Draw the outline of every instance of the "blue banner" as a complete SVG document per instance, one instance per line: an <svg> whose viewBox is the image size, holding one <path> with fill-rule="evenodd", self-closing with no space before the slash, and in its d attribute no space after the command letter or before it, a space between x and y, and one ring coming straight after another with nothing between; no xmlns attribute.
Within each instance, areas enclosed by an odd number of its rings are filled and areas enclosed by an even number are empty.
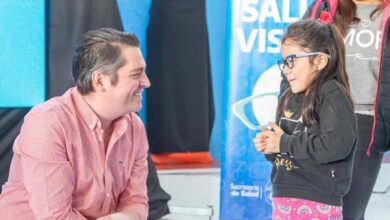
<svg viewBox="0 0 390 220"><path fill-rule="evenodd" d="M0 84L0 108L23 107L30 107L44 101L45 99L45 79L46 66L45 41L46 40L45 31L46 24L45 17L45 1L41 0L0 0Z"/></svg>
<svg viewBox="0 0 390 220"><path fill-rule="evenodd" d="M229 0L228 5L229 14L228 21L228 31L229 39L228 52L229 56L228 63L228 77L225 90L227 95L224 106L228 108L224 116L226 129L224 136L225 145L222 151L221 164L221 199L220 220L257 220L271 219L272 210L271 205L271 189L270 176L271 164L265 160L264 156L255 150L252 141L260 126L265 125L270 121L274 121L281 77L276 61L280 58L280 42L286 28L291 23L298 20L305 12L311 0Z"/></svg>

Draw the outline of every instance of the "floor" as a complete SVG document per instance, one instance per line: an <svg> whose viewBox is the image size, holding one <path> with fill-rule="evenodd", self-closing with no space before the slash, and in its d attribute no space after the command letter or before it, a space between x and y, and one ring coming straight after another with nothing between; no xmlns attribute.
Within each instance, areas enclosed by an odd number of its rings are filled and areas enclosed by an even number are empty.
<svg viewBox="0 0 390 220"><path fill-rule="evenodd" d="M169 204L170 205L172 214L165 216L162 220L219 220L219 195L220 173L220 167L216 167L190 168L191 166L181 167L178 169L162 169L158 170L159 179L163 188L173 196ZM379 193L385 191L390 184L390 163L383 163L374 192L372 196L366 212L366 220L377 220L390 219L390 190L386 193ZM212 217L209 216L212 210L214 211Z"/></svg>
<svg viewBox="0 0 390 220"><path fill-rule="evenodd" d="M199 168L195 169L177 169L158 171L159 179L162 186L173 197L169 203L169 206L177 209L171 210L172 214L165 216L162 220L209 220L211 210L215 211L210 219L217 220L219 215L219 194L220 172L220 168ZM186 208L192 208L193 212L187 212ZM192 213L198 213L196 215Z"/></svg>
<svg viewBox="0 0 390 220"><path fill-rule="evenodd" d="M390 219L390 189L388 188L390 185L390 163L382 163L382 166L375 186L374 191L372 195L366 211L366 220L379 220ZM385 193L383 193L387 190L389 190Z"/></svg>

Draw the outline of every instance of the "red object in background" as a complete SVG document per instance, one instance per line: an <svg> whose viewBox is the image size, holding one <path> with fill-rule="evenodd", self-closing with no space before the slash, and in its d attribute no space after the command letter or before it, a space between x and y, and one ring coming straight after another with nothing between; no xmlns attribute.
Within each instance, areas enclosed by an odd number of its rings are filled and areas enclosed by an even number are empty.
<svg viewBox="0 0 390 220"><path fill-rule="evenodd" d="M152 154L152 159L155 164L155 165L159 166L160 165L164 165L185 164L210 164L214 163L213 159L212 158L209 153L210 152L190 152L188 153L172 153L156 154Z"/></svg>
<svg viewBox="0 0 390 220"><path fill-rule="evenodd" d="M332 22L332 18L331 13L326 11L322 11L320 15L319 20L322 22L320 23L326 24L330 24Z"/></svg>

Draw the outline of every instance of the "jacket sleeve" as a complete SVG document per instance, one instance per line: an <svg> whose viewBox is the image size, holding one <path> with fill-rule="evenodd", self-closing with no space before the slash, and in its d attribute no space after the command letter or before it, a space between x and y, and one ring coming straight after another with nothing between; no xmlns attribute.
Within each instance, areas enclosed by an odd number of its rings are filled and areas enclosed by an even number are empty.
<svg viewBox="0 0 390 220"><path fill-rule="evenodd" d="M273 162L274 162L277 154L273 153L271 154L264 154L265 157L268 161Z"/></svg>
<svg viewBox="0 0 390 220"><path fill-rule="evenodd" d="M325 164L344 159L349 155L355 146L357 137L356 119L352 108L344 93L338 87L322 94L322 99L320 99L319 111L318 112L319 123L308 128L308 130L295 136L284 134L282 135L280 145L281 152L285 152L297 159L306 159L318 164Z"/></svg>

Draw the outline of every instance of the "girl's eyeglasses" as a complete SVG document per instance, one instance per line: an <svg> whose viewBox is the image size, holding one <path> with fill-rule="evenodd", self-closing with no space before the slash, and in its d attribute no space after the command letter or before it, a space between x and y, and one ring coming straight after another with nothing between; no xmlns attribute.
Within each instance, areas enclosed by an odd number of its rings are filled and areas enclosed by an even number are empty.
<svg viewBox="0 0 390 220"><path fill-rule="evenodd" d="M312 56L321 54L323 52L303 52L305 53L294 54L288 55L285 59L281 59L278 61L278 65L279 69L283 72L284 69L287 65L287 68L292 69L294 66L294 60L297 58ZM330 55L326 54L328 57L329 59L330 57Z"/></svg>

